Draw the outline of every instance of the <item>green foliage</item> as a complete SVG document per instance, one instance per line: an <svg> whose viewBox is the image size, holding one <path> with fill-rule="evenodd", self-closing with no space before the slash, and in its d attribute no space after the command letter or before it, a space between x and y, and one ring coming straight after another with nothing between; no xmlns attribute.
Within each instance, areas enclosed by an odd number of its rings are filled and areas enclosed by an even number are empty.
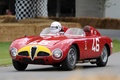
<svg viewBox="0 0 120 80"><path fill-rule="evenodd" d="M113 52L120 52L120 40L113 40Z"/></svg>

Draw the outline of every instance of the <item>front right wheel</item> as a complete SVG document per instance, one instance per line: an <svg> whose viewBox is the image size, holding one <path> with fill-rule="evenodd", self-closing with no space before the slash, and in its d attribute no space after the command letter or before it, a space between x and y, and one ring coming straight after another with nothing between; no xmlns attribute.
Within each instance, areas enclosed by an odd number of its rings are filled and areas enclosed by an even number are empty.
<svg viewBox="0 0 120 80"><path fill-rule="evenodd" d="M107 48L108 47L104 46L100 57L97 59L97 63L96 63L98 67L102 67L106 66L108 59L108 53Z"/></svg>
<svg viewBox="0 0 120 80"><path fill-rule="evenodd" d="M75 47L76 46L71 46L71 48L69 50L67 55L65 59L62 63L62 68L65 70L71 70L75 68L77 59L77 51Z"/></svg>

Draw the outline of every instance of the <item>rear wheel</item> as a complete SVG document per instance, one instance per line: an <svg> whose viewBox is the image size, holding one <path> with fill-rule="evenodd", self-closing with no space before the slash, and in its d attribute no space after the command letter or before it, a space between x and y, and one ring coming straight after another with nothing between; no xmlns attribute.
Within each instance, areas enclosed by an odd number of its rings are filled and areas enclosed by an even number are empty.
<svg viewBox="0 0 120 80"><path fill-rule="evenodd" d="M13 65L15 69L19 71L24 71L27 67L29 65L18 61L12 60Z"/></svg>
<svg viewBox="0 0 120 80"><path fill-rule="evenodd" d="M71 70L75 68L77 59L77 51L75 47L76 46L71 46L71 48L69 50L67 55L65 59L62 63L62 68L65 70Z"/></svg>
<svg viewBox="0 0 120 80"><path fill-rule="evenodd" d="M97 63L96 63L98 67L102 67L106 66L108 59L108 52L106 47L105 45L102 51L101 56L97 59Z"/></svg>

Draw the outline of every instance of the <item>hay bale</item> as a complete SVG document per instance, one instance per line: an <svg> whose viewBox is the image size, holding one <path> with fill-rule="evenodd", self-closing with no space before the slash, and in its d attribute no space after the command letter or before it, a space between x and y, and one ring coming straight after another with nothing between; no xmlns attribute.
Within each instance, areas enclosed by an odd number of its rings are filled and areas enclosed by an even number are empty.
<svg viewBox="0 0 120 80"><path fill-rule="evenodd" d="M18 22L13 16L12 18L10 17L6 18L1 22L4 23L14 23Z"/></svg>
<svg viewBox="0 0 120 80"><path fill-rule="evenodd" d="M22 37L26 35L28 36L35 35L39 35L42 30L46 27L50 27L51 21L44 23L36 23L32 24L28 23L30 24L18 23L20 22L16 23L5 23L7 24L1 23L0 26L0 42L10 42L17 38ZM68 23L62 22L61 21L62 25L69 27L77 27L75 26L80 27L81 27L79 23Z"/></svg>
<svg viewBox="0 0 120 80"><path fill-rule="evenodd" d="M57 18L57 20L55 17L55 20L53 20L46 18L40 18L34 19L36 18L30 19L26 19L18 21L16 21L15 17L9 17L3 16L5 17L0 17L0 20L4 20L2 21L4 22L0 23L0 42L10 42L17 38L22 37L26 35L28 36L33 35L39 35L42 30L46 27L50 27L50 25L53 21L58 20L60 20L60 23L64 26L69 27L67 28L74 27L79 27L79 28L83 27L87 25L89 25L93 26L97 28L101 28L105 29L103 28L112 29L120 29L120 20L118 19L102 18L59 18L61 19ZM64 21L66 22L63 22Z"/></svg>
<svg viewBox="0 0 120 80"><path fill-rule="evenodd" d="M0 25L0 33L1 37L0 41L3 42L8 42L12 41L17 38L22 37L25 35L35 35L34 28L33 26L35 25L30 26L32 25L17 24L2 24L4 25Z"/></svg>

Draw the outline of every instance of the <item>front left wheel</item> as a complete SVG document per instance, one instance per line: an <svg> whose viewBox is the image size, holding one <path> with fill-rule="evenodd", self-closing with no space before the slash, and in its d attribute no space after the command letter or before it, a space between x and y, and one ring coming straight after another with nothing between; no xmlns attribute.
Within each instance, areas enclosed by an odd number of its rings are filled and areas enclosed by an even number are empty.
<svg viewBox="0 0 120 80"><path fill-rule="evenodd" d="M62 68L65 70L71 70L75 68L77 59L77 51L75 46L74 45L72 46L71 47L69 50L67 55L65 59L62 63Z"/></svg>
<svg viewBox="0 0 120 80"><path fill-rule="evenodd" d="M12 60L13 65L15 69L19 71L24 71L27 67L29 65L18 61Z"/></svg>

